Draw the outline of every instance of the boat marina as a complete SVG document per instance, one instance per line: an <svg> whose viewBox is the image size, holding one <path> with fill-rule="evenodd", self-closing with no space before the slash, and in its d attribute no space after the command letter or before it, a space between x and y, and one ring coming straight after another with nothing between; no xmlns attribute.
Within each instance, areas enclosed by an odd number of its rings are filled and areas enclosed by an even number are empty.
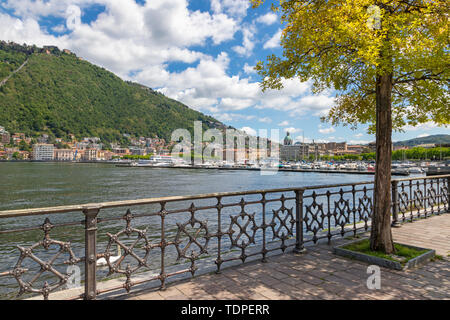
<svg viewBox="0 0 450 320"><path fill-rule="evenodd" d="M150 160L145 160L122 162L116 162L116 167L158 168L158 167L182 169L204 169L227 170L274 171L305 172L328 173L341 173L354 174L373 175L375 172L375 166L374 162L366 162L362 161L356 162L327 162L323 161L305 162L278 162L274 159L266 159L260 162L254 161L244 161L235 163L223 161L207 161L196 164L189 163L179 158L174 158L169 155L158 155L150 158ZM404 162L392 162L392 175L399 176L408 176L411 174L427 174L427 172L447 172L450 168L446 162L438 163L423 162L419 163L402 161Z"/></svg>

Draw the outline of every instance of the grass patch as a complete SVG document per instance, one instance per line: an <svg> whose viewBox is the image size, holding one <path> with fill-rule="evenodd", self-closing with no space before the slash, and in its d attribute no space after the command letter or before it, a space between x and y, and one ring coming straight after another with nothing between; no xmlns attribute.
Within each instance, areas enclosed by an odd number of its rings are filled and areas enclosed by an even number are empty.
<svg viewBox="0 0 450 320"><path fill-rule="evenodd" d="M435 256L430 260L434 262L435 261L439 261L437 260L441 261L444 260L444 257L440 255L436 254L435 255Z"/></svg>
<svg viewBox="0 0 450 320"><path fill-rule="evenodd" d="M395 250L396 250L395 254L388 255L383 252L379 251L374 251L370 250L370 242L369 238L364 240L353 244L346 245L341 248L346 249L352 251L359 252L365 254L398 262L403 265L410 260L418 256L419 256L428 251L429 250L418 250L411 248L398 244L394 244Z"/></svg>

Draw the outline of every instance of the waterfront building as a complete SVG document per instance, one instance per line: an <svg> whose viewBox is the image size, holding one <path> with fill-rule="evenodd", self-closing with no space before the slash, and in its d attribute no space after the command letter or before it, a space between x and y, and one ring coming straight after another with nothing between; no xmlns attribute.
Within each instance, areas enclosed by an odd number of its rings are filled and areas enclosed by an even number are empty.
<svg viewBox="0 0 450 320"><path fill-rule="evenodd" d="M98 149L86 149L84 151L82 159L85 161L97 161L99 157L98 156Z"/></svg>
<svg viewBox="0 0 450 320"><path fill-rule="evenodd" d="M30 158L30 153L26 151L19 151L19 155L20 159L25 160L29 160Z"/></svg>
<svg viewBox="0 0 450 320"><path fill-rule="evenodd" d="M290 136L289 132L287 132L286 136L283 141L283 145L280 146L280 161L295 161L302 160L309 157L310 150L310 145L298 142L293 145L293 140ZM313 152L315 151L315 147L313 147Z"/></svg>
<svg viewBox="0 0 450 320"><path fill-rule="evenodd" d="M99 152L103 153L102 160L104 160L108 161L112 159L115 154L113 152L105 150L103 150Z"/></svg>
<svg viewBox="0 0 450 320"><path fill-rule="evenodd" d="M339 142L329 142L325 144L326 151L330 151L334 153L340 153L347 151L347 143L345 142L337 143Z"/></svg>
<svg viewBox="0 0 450 320"><path fill-rule="evenodd" d="M305 144L301 143L297 143L293 145L282 145L280 148L280 160L285 161L297 161L305 159L309 158L310 152L314 154L315 149L314 146L312 146ZM311 146L313 149L311 151Z"/></svg>
<svg viewBox="0 0 450 320"><path fill-rule="evenodd" d="M122 156L125 155L130 154L129 149L127 148L113 147L112 150L115 154Z"/></svg>
<svg viewBox="0 0 450 320"><path fill-rule="evenodd" d="M55 160L60 161L73 161L74 159L75 154L74 150L70 149L55 149L54 152L55 156L54 157Z"/></svg>
<svg viewBox="0 0 450 320"><path fill-rule="evenodd" d="M129 147L129 151L130 151L132 155L143 156L144 156L148 153L146 153L146 149L142 148L135 147L131 147L130 149Z"/></svg>
<svg viewBox="0 0 450 320"><path fill-rule="evenodd" d="M356 154L360 154L364 152L365 147L361 145L348 145L347 148L348 150L352 151Z"/></svg>
<svg viewBox="0 0 450 320"><path fill-rule="evenodd" d="M51 144L38 143L33 145L33 149L32 156L33 160L42 161L49 161L54 160L54 146L55 145Z"/></svg>

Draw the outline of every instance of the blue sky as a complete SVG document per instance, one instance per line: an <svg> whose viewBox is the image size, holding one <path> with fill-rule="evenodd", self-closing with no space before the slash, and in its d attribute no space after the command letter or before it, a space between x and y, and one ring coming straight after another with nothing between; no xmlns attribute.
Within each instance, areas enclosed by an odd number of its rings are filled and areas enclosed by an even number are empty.
<svg viewBox="0 0 450 320"><path fill-rule="evenodd" d="M252 9L248 0L45 0L0 0L0 39L36 45L54 45L71 50L78 55L117 74L124 79L139 82L155 89L227 124L254 134L259 129L278 129L291 132L292 136L309 141L346 141L351 144L366 143L374 140L373 136L367 134L365 125L355 131L345 127L333 127L329 124L320 122L320 116L325 115L334 102L334 92L330 91L316 95L312 94L309 83L300 83L297 79L285 80L285 89L261 92L259 85L259 76L253 71L253 66L270 54L281 54L279 39L281 27L278 15L270 11L270 0L258 9ZM393 141L440 133L450 134L450 128L438 128L431 122L415 128L408 126L405 133L393 133Z"/></svg>

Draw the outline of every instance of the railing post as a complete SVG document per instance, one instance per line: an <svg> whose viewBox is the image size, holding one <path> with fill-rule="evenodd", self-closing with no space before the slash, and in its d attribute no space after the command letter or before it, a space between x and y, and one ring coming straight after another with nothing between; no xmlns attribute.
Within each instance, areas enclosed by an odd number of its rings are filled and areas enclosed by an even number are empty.
<svg viewBox="0 0 450 320"><path fill-rule="evenodd" d="M97 256L96 247L97 225L97 216L100 208L85 208L83 212L85 216L85 287L84 300L92 300L96 299L97 292L96 285L96 266Z"/></svg>
<svg viewBox="0 0 450 320"><path fill-rule="evenodd" d="M450 177L447 177L447 212L450 213Z"/></svg>
<svg viewBox="0 0 450 320"><path fill-rule="evenodd" d="M300 189L295 191L296 195L296 244L294 249L294 253L300 254L301 253L305 253L306 249L304 248L303 229L303 196L304 190Z"/></svg>
<svg viewBox="0 0 450 320"><path fill-rule="evenodd" d="M392 191L391 189L392 195L391 199L392 203L392 221L391 226L394 227L400 227L400 224L398 220L398 211L399 207L398 194L398 181L394 180L391 183Z"/></svg>

